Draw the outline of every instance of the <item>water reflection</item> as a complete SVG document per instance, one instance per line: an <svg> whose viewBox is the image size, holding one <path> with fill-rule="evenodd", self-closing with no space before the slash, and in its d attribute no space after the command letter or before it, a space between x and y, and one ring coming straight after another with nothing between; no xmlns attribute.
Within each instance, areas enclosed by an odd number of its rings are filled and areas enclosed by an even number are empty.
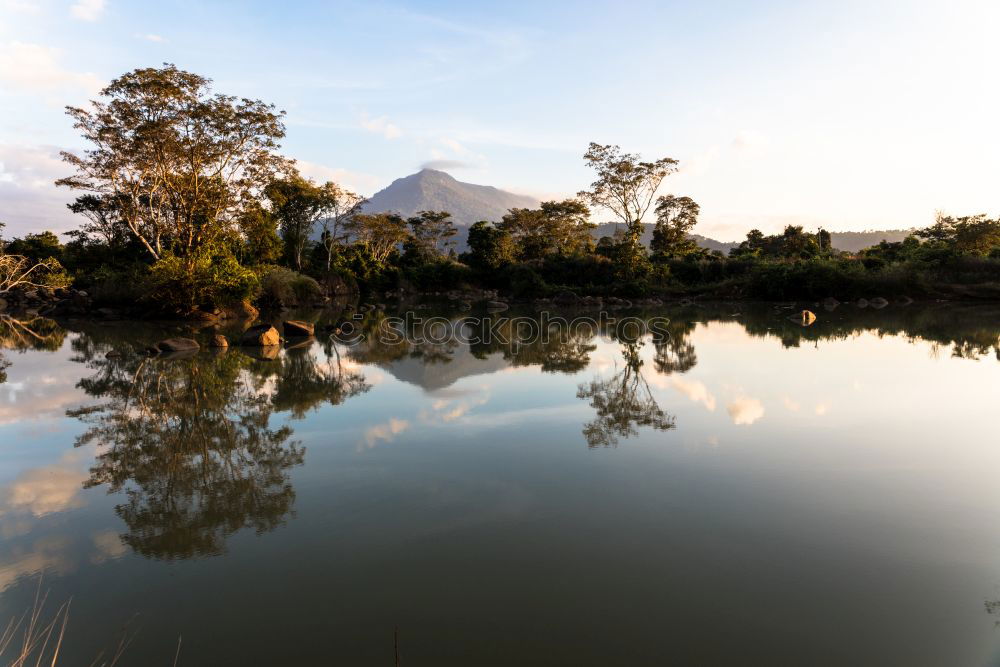
<svg viewBox="0 0 1000 667"><path fill-rule="evenodd" d="M1000 309L981 305L859 311L844 305L805 329L786 320L790 309L742 304L691 306L648 314L670 316L668 330L634 340L610 325L574 329L566 336L521 340L509 329L489 343L363 340L351 347L335 346L324 336L254 358L239 348L203 351L185 360L147 359L140 350L164 336L209 337L187 326L38 321L0 339L13 366L0 390L0 545L0 587L9 610L32 598L38 571L82 608L70 628L80 645L90 636L105 638L137 610L149 620L128 661L152 665L180 633L206 663L313 663L315 620L335 630L342 661L365 665L393 625L465 659L493 641L508 655L570 660L582 664L655 663L663 648L645 644L665 618L680 619L682 649L716 647L716 655L690 653L690 662L725 663L740 659L712 640L720 630L751 646L773 626L796 627L770 653L805 655L817 646L871 653L884 664L989 664L961 647L996 642L982 597L999 578L995 546L997 454L989 431ZM835 600L803 615L803 600ZM489 625L458 609L489 610ZM335 315L318 315L317 331L336 324ZM727 616L720 620L715 600L728 595ZM192 559L182 567L165 567L158 559ZM449 664L449 656L424 655L426 664ZM828 628L848 624L830 645ZM579 629L592 622L594 630L581 644ZM600 609L622 609L611 624ZM366 312L369 329L385 316ZM587 456L587 447L619 447Z"/></svg>
<svg viewBox="0 0 1000 667"><path fill-rule="evenodd" d="M128 527L122 538L135 552L151 557L170 559L222 554L226 538L246 526L261 534L278 526L291 511L295 496L286 470L303 462L305 450L292 440L290 426L271 427L272 397L260 390L249 367L254 362L241 354L229 354L177 360L152 359L134 356L96 360L97 373L79 381L86 393L104 402L69 412L89 426L76 440L76 446L96 443L100 449L84 487L106 485L110 493L124 492L126 500L114 509Z"/></svg>
<svg viewBox="0 0 1000 667"><path fill-rule="evenodd" d="M543 373L576 374L591 367L599 336L618 342L620 348L610 370L576 385L576 396L595 412L581 430L588 447L614 447L643 430L667 431L676 428L675 417L661 406L651 386L670 387L713 411L717 400L703 383L679 378L699 364L691 335L700 321L739 322L751 336L778 339L784 348L841 339L866 331L931 342L957 357L974 359L999 354L999 307L892 308L877 312L842 307L804 328L788 321L784 308L771 306L694 305L670 312L669 326L650 336L632 341L613 325L599 324L549 331L549 335L520 339L514 319L503 324L489 336L473 331L483 341L468 345L416 328L393 341L371 334L384 325L385 313L366 313L358 328L367 335L345 350L324 337L258 358L239 350L203 352L186 359L149 359L139 353L146 341L126 339L119 328L89 324L70 338L73 360L91 369L76 385L96 401L68 411L87 426L75 445L97 444L95 460L84 479L62 464L23 471L8 487L7 508L30 509L35 516L76 506L78 488L102 487L124 499L114 509L127 528L121 539L136 552L154 558L173 559L222 554L229 536L245 528L262 534L282 524L293 512L295 493L289 471L304 462L305 450L293 438L292 425L278 420L276 412L300 420L322 405L337 406L372 389L358 364L379 364L400 378L435 393L466 376L514 367L538 367ZM0 346L6 350L57 350L63 345L68 331L51 319L4 315L0 320ZM761 400L738 393L724 405L734 425L750 425L762 418L766 409ZM412 427L412 419L398 417L367 427L360 439L364 448L391 441ZM474 402L450 403L440 398L416 420L449 422L463 417ZM458 316L446 321L453 327L487 326ZM651 344L653 354L644 360L643 349Z"/></svg>
<svg viewBox="0 0 1000 667"><path fill-rule="evenodd" d="M608 378L595 378L588 383L579 384L577 397L586 400L597 413L595 419L584 425L583 434L589 447L602 447L617 446L619 439L637 435L640 425L662 431L675 428L675 418L663 411L659 406L642 371L643 361L639 353L640 343L630 342L622 345L621 354L624 362L623 367Z"/></svg>

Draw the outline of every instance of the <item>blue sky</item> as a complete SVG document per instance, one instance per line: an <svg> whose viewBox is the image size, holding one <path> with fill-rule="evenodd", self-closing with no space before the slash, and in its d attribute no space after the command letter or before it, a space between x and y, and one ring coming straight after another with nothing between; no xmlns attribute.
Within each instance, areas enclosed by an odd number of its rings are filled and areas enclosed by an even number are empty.
<svg viewBox="0 0 1000 667"><path fill-rule="evenodd" d="M335 179L367 195L428 163L445 165L456 178L550 198L572 195L591 181L581 158L589 140L616 144L645 156L678 158L683 170L665 183L663 191L693 196L703 207L698 232L726 240L742 237L751 226L773 232L789 222L838 230L922 226L931 222L935 211L1000 214L1000 126L997 122L1000 6L996 1L774 2L505 2L127 2L123 0L0 0L0 219L8 224L7 236L41 228L68 229L74 223L63 207L72 196L50 185L65 172L56 151L83 147L61 108L91 98L103 83L132 68L168 62L213 78L218 91L270 101L288 112L284 151L315 179Z"/></svg>

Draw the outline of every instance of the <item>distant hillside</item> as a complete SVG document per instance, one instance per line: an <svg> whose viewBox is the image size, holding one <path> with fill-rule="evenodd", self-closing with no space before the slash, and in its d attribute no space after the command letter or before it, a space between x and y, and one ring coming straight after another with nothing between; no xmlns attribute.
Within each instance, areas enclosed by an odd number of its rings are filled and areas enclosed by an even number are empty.
<svg viewBox="0 0 1000 667"><path fill-rule="evenodd" d="M479 220L498 221L511 208L537 208L540 202L532 197L510 193L493 187L460 182L445 172L429 169L424 169L416 173L393 181L389 186L373 195L363 208L366 213L394 212L406 217L411 216L422 210L448 211L457 225L466 227ZM460 231L460 236L464 241L465 233Z"/></svg>
<svg viewBox="0 0 1000 667"><path fill-rule="evenodd" d="M856 252L860 250L877 244L884 240L895 242L901 241L915 230L895 230L852 232L831 232L833 248L849 252Z"/></svg>
<svg viewBox="0 0 1000 667"><path fill-rule="evenodd" d="M895 242L901 241L914 231L910 230L894 230L851 232L831 232L833 248L848 252L856 252L862 249L875 245L884 240ZM717 250L727 255L731 249L737 246L739 242L722 242L697 234L691 234L699 246L711 250ZM623 228L622 223L601 223L593 232L594 236L599 239L604 236L613 236L617 230ZM646 223L644 227L644 232L642 238L643 243L648 246L651 240L653 225Z"/></svg>
<svg viewBox="0 0 1000 667"><path fill-rule="evenodd" d="M724 254L728 255L730 249L738 245L736 242L722 242L697 234L689 235L695 240L700 247L710 250L718 250ZM605 236L614 237L616 231L624 229L624 224L612 222L610 223L600 223L592 232L593 236L598 239ZM653 225L646 223L644 227L642 238L642 243L648 247L652 238Z"/></svg>

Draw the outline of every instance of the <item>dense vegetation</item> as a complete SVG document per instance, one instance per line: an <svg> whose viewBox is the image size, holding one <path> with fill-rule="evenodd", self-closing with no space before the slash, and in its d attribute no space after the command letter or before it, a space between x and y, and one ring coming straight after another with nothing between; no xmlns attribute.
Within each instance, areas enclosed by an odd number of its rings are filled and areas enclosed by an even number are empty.
<svg viewBox="0 0 1000 667"><path fill-rule="evenodd" d="M0 243L0 291L72 285L104 304L142 304L148 312L184 316L250 302L266 307L313 305L340 295L429 292L478 288L493 289L515 299L543 298L562 293L629 296L702 295L764 299L883 296L1000 297L1000 221L981 215L956 218L940 214L936 223L897 242L885 242L852 254L833 249L830 233L791 226L771 237L754 229L728 256L698 247L691 237L701 209L690 197L657 194L665 179L678 168L671 157L648 162L613 145L591 144L584 157L596 180L575 198L542 203L538 209L512 209L499 220L477 222L461 235L447 211L424 211L408 219L391 213L361 213L364 198L332 182L316 183L298 174L294 162L279 155L283 113L262 102L212 93L209 79L167 66L132 71L113 81L89 109L67 109L90 148L80 155L63 155L75 173L57 183L82 193L69 207L84 220L64 241L47 231ZM617 234L594 239L591 209L612 213L622 224ZM656 220L648 247L642 242L645 215L651 213Z"/></svg>

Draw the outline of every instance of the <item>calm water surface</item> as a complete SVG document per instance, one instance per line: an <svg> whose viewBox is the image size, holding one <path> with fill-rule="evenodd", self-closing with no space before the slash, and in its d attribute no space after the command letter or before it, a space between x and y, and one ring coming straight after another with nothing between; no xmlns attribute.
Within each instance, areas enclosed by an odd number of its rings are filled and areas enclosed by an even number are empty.
<svg viewBox="0 0 1000 667"><path fill-rule="evenodd" d="M180 665L393 665L393 630L398 627L402 665L657 665L669 664L1000 665L1000 528L1000 443L998 423L1000 306L893 306L878 310L842 306L805 329L772 306L716 305L646 313L670 317L669 335L627 341L606 326L546 344L333 344L322 337L268 358L233 349L178 359L146 359L143 346L184 328L123 323L4 321L0 407L0 620L30 608L41 577L52 601L73 600L61 664L86 665L125 634L133 639L122 664L170 665L181 637Z"/></svg>

